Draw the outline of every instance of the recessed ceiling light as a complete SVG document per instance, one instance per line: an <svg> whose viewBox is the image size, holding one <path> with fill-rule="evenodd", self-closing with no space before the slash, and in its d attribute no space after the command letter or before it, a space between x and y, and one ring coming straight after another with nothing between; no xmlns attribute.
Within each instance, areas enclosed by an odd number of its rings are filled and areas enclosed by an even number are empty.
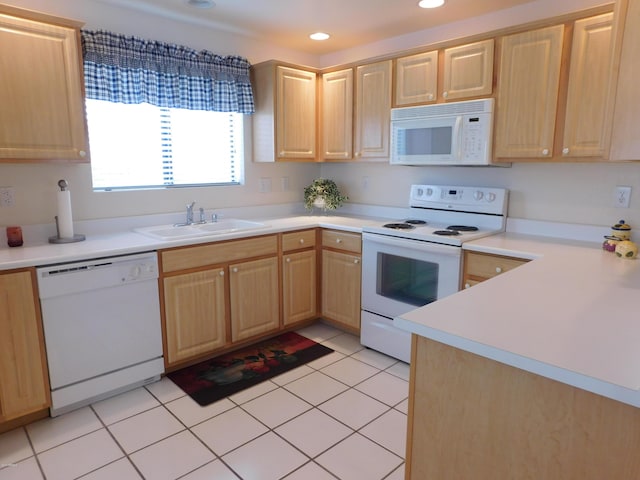
<svg viewBox="0 0 640 480"><path fill-rule="evenodd" d="M326 40L330 38L330 35L326 33L322 32L318 32L314 33L309 35L309 36L311 39L319 41Z"/></svg>
<svg viewBox="0 0 640 480"><path fill-rule="evenodd" d="M419 7L424 8L436 8L441 6L445 3L444 0L421 0L418 4Z"/></svg>
<svg viewBox="0 0 640 480"><path fill-rule="evenodd" d="M206 9L211 8L215 6L215 4L213 0L187 0L186 3L191 6L197 8Z"/></svg>

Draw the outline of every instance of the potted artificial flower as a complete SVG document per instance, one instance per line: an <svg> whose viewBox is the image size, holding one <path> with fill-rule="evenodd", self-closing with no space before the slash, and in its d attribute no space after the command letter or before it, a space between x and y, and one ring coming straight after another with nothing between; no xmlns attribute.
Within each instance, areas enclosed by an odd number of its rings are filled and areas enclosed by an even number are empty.
<svg viewBox="0 0 640 480"><path fill-rule="evenodd" d="M304 188L304 198L305 208L308 210L312 210L314 206L326 210L333 210L341 206L348 197L341 194L336 184L333 180L318 178L310 185Z"/></svg>

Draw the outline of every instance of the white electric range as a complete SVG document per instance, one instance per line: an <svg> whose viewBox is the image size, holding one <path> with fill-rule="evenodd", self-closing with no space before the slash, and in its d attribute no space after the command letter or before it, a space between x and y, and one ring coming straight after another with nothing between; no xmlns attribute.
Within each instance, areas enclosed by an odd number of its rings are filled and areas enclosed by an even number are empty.
<svg viewBox="0 0 640 480"><path fill-rule="evenodd" d="M508 199L508 190L500 188L426 185L412 185L409 202L412 217L363 227L361 344L407 362L410 358L410 335L394 327L391 320L395 317L459 291L462 262L462 246L464 242L501 232L505 230Z"/></svg>

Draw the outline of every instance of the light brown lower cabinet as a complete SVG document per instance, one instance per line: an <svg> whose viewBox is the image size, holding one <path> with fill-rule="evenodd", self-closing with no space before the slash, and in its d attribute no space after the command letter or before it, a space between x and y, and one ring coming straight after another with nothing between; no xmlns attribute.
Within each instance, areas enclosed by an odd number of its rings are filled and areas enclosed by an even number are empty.
<svg viewBox="0 0 640 480"><path fill-rule="evenodd" d="M464 251L462 287L467 288L513 269L528 262L530 260L519 258L469 251Z"/></svg>
<svg viewBox="0 0 640 480"><path fill-rule="evenodd" d="M318 296L317 283L318 273L316 247L317 229L307 229L298 231L282 233L281 242L283 254L282 259L282 301L283 325L287 327L303 321L318 318Z"/></svg>
<svg viewBox="0 0 640 480"><path fill-rule="evenodd" d="M230 265L230 305L232 341L235 342L257 336L261 334L276 331L279 327L279 299L278 276L278 260L276 256L264 259L244 262Z"/></svg>
<svg viewBox="0 0 640 480"><path fill-rule="evenodd" d="M317 301L316 264L317 258L315 249L303 251L283 255L282 272L283 294L283 324L286 326L317 317Z"/></svg>
<svg viewBox="0 0 640 480"><path fill-rule="evenodd" d="M322 317L356 334L360 333L361 297L361 236L358 234L328 230L324 230L322 234L322 270L321 295Z"/></svg>
<svg viewBox="0 0 640 480"><path fill-rule="evenodd" d="M166 277L163 282L164 292L164 303L166 338L166 347L165 356L167 364L175 364L213 351L226 345L227 341L225 294L225 271L222 267L208 270L182 274Z"/></svg>
<svg viewBox="0 0 640 480"><path fill-rule="evenodd" d="M407 449L405 478L412 480L494 480L498 479L627 480L640 478L640 409L461 350L413 334L410 382Z"/></svg>
<svg viewBox="0 0 640 480"><path fill-rule="evenodd" d="M4 423L46 409L50 406L50 393L45 353L43 331L35 287L35 273L33 269L25 269L0 274L0 432Z"/></svg>

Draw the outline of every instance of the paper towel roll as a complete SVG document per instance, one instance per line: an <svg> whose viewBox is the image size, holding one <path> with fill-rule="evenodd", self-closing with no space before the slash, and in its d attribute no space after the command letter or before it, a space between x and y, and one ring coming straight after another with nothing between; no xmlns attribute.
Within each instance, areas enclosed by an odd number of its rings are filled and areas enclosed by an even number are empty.
<svg viewBox="0 0 640 480"><path fill-rule="evenodd" d="M74 237L71 203L69 189L64 191L57 191L57 197L58 211L57 215L58 219L58 229L60 238L71 239Z"/></svg>

